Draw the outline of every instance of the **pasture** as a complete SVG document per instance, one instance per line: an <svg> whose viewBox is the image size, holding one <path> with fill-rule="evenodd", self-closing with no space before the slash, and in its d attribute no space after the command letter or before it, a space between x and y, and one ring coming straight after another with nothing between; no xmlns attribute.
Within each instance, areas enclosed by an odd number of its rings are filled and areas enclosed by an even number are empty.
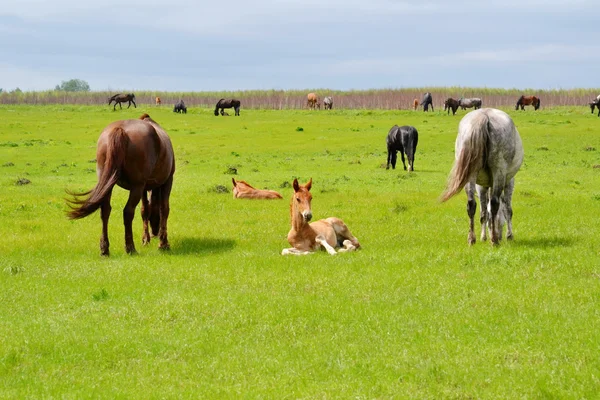
<svg viewBox="0 0 600 400"><path fill-rule="evenodd" d="M597 117L586 106L520 111L507 107L521 135L526 154L513 195L515 240L493 248L488 242L467 246L468 220L464 193L443 204L438 201L453 162L458 122L466 112L448 116L436 102L436 112L333 109L329 111L243 109L240 117L214 117L212 108L189 108L186 116L146 104L120 111L104 106L0 106L0 398L161 398L165 397L230 398L593 398L600 392L600 225L600 135ZM169 221L170 252L159 252L156 237L147 248L141 246L142 225L138 207L133 225L138 255L128 256L124 250L122 210L128 192L115 187L109 230L111 257L99 256L100 213L78 221L66 220L65 189L88 190L94 186L96 141L103 127L118 119L137 118L146 111L169 133L175 150L176 165ZM360 251L332 256L324 252L300 257L279 255L288 246L290 184L296 176L302 184L313 177L313 218L341 217L363 245ZM420 133L413 172L386 169L386 134L393 124L415 126ZM233 199L231 177L282 193L284 200L254 201Z"/></svg>

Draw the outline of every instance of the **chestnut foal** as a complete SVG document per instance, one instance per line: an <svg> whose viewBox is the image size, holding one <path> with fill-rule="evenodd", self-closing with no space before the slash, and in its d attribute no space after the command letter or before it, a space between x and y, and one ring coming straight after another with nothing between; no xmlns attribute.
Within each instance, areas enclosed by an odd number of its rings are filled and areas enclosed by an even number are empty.
<svg viewBox="0 0 600 400"><path fill-rule="evenodd" d="M334 217L319 220L308 224L312 217L311 204L312 196L310 192L312 184L312 178L304 185L299 185L296 178L293 182L294 193L291 200L290 209L292 227L288 234L287 240L293 247L282 250L282 255L294 254L295 255L302 255L309 254L323 247L331 256L337 254L335 248L340 247L339 252L352 251L360 247L358 240L350 231L342 220Z"/></svg>

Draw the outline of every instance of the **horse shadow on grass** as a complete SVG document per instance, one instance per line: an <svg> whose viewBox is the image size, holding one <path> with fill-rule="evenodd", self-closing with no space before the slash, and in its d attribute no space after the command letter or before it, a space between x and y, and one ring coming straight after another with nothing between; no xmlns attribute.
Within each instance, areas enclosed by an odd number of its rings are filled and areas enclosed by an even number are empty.
<svg viewBox="0 0 600 400"><path fill-rule="evenodd" d="M573 245L574 241L572 238L554 236L552 237L540 237L536 238L516 239L511 242L511 246L521 247L538 248L552 248L569 247Z"/></svg>
<svg viewBox="0 0 600 400"><path fill-rule="evenodd" d="M200 255L204 255L227 252L232 250L236 244L235 240L224 238L185 238L171 246L171 253L174 255L187 255L191 254Z"/></svg>

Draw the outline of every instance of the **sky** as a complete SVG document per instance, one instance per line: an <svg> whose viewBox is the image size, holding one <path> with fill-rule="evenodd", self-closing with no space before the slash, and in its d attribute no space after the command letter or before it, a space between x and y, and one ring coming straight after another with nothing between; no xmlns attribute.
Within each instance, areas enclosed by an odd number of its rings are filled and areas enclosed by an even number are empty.
<svg viewBox="0 0 600 400"><path fill-rule="evenodd" d="M400 1L382 0L230 0L224 1L164 0L0 0L0 89L47 90L69 79L84 79L93 90L219 91L229 90L326 88L336 90L446 86L549 89L600 88L600 24L600 8L596 2L584 0L487 0Z"/></svg>

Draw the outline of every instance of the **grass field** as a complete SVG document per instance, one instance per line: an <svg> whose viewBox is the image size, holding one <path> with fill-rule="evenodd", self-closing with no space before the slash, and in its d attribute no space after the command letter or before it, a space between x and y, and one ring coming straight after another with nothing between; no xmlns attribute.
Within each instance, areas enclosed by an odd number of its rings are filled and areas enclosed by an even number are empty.
<svg viewBox="0 0 600 400"><path fill-rule="evenodd" d="M209 109L189 109L187 116L172 113L170 108L144 107L114 112L106 107L2 105L0 111L0 398L471 398L596 398L600 392L600 146L599 119L583 107L546 108L538 112L510 110L524 143L525 161L517 177L513 201L515 241L493 248L488 242L467 246L466 196L461 195L444 204L438 202L453 161L457 126L462 115L402 111L336 110L331 112L243 110L241 117L215 118ZM136 118L147 111L171 135L177 162L169 222L170 253L159 252L156 239L147 247L141 247L141 219L138 212L133 225L139 255L125 255L121 210L128 192L115 188L110 226L111 258L99 257L100 214L77 221L66 220L65 190L89 190L95 183L95 144L101 129L116 119ZM312 176L314 218L342 217L362 244L362 250L332 257L323 252L303 257L281 256L289 226L290 183L296 177L303 183ZM412 124L420 131L414 173L382 168L386 158L385 137L392 124ZM231 176L282 193L284 200L256 202L231 199Z"/></svg>

